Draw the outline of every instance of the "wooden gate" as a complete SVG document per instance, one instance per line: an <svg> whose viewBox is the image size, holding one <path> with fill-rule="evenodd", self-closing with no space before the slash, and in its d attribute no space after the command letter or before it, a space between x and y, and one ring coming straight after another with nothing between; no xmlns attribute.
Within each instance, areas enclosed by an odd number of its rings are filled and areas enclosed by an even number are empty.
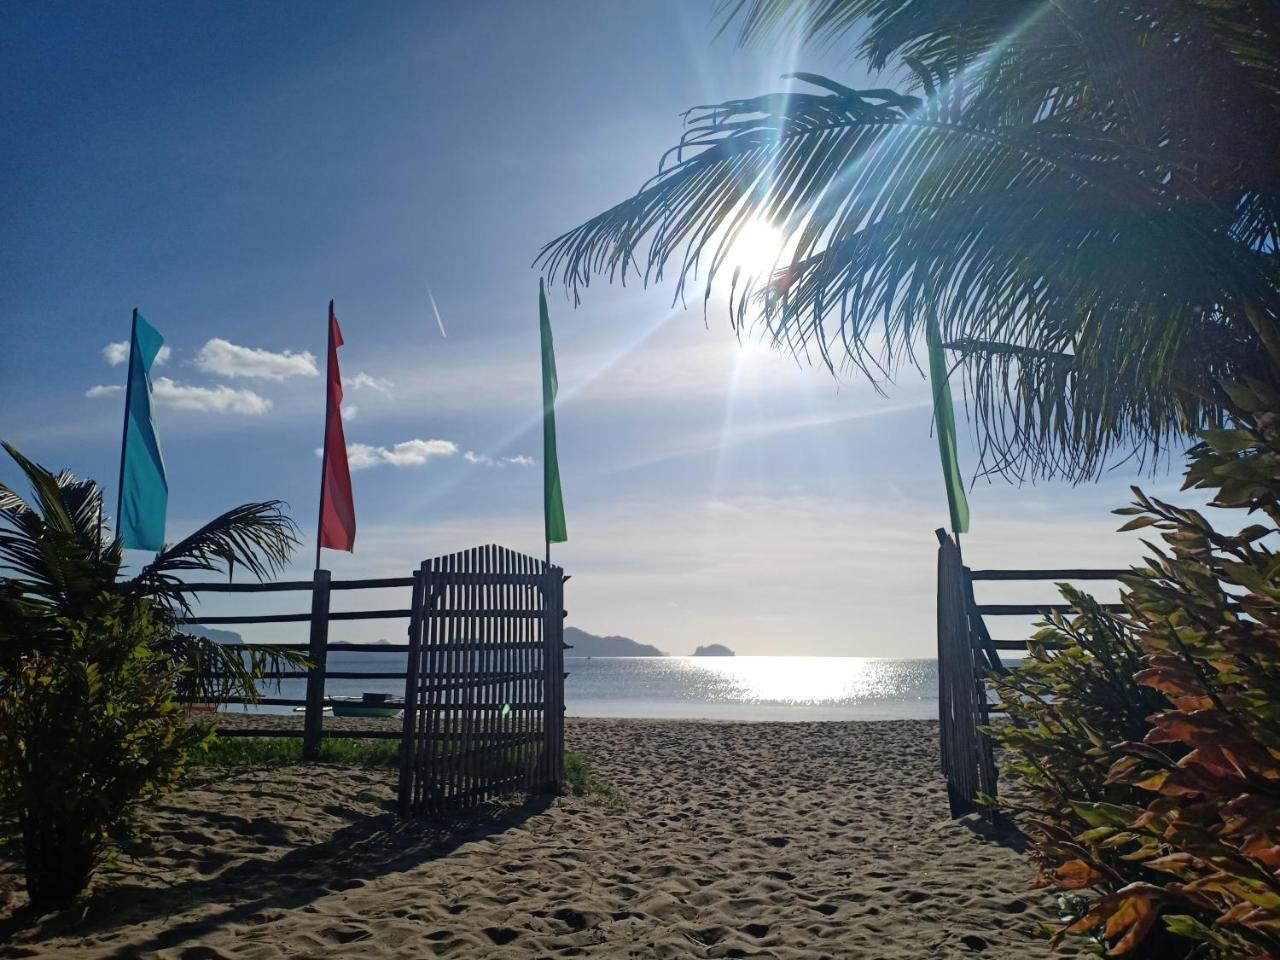
<svg viewBox="0 0 1280 960"><path fill-rule="evenodd" d="M999 710L987 702L987 677L1007 671L1000 651L1027 652L1025 640L994 640L984 620L989 616L1032 616L1071 612L1071 606L1062 603L1008 604L976 602L974 581L1040 581L1115 580L1129 571L1117 569L1000 569L970 570L963 562L958 545L945 530L939 529L937 618L941 765L946 779L951 813L955 818L977 810L992 817L992 808L980 802L980 796L997 797L998 768L991 739L981 730ZM1123 604L1103 604L1103 609L1116 613L1124 610Z"/></svg>
<svg viewBox="0 0 1280 960"><path fill-rule="evenodd" d="M564 746L563 569L491 544L427 561L414 574L401 760L399 803L402 816L423 816L471 807L507 793L559 792L563 782Z"/></svg>

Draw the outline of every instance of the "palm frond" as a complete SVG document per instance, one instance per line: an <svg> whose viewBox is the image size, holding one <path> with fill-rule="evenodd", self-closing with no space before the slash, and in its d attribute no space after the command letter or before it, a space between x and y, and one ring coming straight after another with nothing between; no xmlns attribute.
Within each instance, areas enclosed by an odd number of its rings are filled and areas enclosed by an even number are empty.
<svg viewBox="0 0 1280 960"><path fill-rule="evenodd" d="M169 602L185 609L186 603L179 589L183 582L181 575L189 571L224 572L230 577L239 566L259 580L272 576L284 567L299 542L296 525L283 511L282 501L272 500L241 505L225 512L180 541L162 550L130 583L137 592L164 598Z"/></svg>
<svg viewBox="0 0 1280 960"><path fill-rule="evenodd" d="M45 604L49 612L71 615L100 590L103 582L113 582L120 565L120 546L107 538L102 521L102 491L92 480L81 480L65 471L56 474L27 458L9 444L2 445L27 478L34 496L32 505L8 487L0 487L0 574L21 578L30 597Z"/></svg>
<svg viewBox="0 0 1280 960"><path fill-rule="evenodd" d="M219 703L243 698L249 703L257 699L259 682L265 674L282 671L287 668L306 669L310 664L304 654L266 644L223 644L209 638L178 630L169 637L165 649L172 660L183 665L180 695L188 702Z"/></svg>
<svg viewBox="0 0 1280 960"><path fill-rule="evenodd" d="M744 225L763 217L786 237L790 257L770 277L741 277L736 267L728 284L733 326L762 325L777 343L833 368L859 370L878 382L912 365L923 318L932 312L948 341L988 345L960 356L986 469L1015 476L1091 477L1120 457L1151 459L1222 415L1216 382L1265 372L1269 362L1260 346L1280 330L1280 291L1275 264L1280 198L1260 157L1280 156L1280 104L1266 96L1276 61L1262 53L1254 31L1227 50L1205 4L1036 3L917 0L730 0L723 8L749 38L804 21L812 39L841 40L861 22L861 53L875 65L905 55L922 99L881 90L859 91L815 75L799 75L825 94L791 91L693 109L680 142L636 195L547 244L537 262L579 298L594 276L657 282L674 265L677 301L698 277L705 306ZM1269 119L1243 149L1230 101ZM1191 78L1207 62L1223 80L1188 91L1166 81L1171 69ZM1244 4L1229 15L1241 23L1258 14L1258 4Z"/></svg>

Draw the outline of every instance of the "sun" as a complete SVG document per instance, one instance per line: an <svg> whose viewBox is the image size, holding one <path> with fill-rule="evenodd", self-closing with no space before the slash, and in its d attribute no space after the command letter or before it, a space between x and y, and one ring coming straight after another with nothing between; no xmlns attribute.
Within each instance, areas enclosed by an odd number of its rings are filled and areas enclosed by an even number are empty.
<svg viewBox="0 0 1280 960"><path fill-rule="evenodd" d="M736 270L745 276L767 276L783 266L786 240L783 234L765 220L757 218L745 223L739 231L726 255L725 264L731 270Z"/></svg>

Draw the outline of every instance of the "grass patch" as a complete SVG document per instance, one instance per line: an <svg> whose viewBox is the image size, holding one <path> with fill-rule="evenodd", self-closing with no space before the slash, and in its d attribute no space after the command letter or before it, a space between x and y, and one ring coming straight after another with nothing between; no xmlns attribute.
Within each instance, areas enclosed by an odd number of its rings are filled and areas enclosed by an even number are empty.
<svg viewBox="0 0 1280 960"><path fill-rule="evenodd" d="M623 794L595 773L586 757L576 752L565 752L565 782L566 790L569 794L588 798L614 809L622 809L626 807L626 800Z"/></svg>
<svg viewBox="0 0 1280 960"><path fill-rule="evenodd" d="M195 752L190 759L193 768L251 768L268 769L302 764L302 738L268 738L220 737L211 742L208 752ZM319 762L365 767L399 767L399 741L359 740L326 738L321 740Z"/></svg>
<svg viewBox="0 0 1280 960"><path fill-rule="evenodd" d="M301 738L275 737L218 737L213 740L207 752L197 751L189 758L192 770L226 769L272 769L303 764ZM319 762L371 768L399 768L399 742L394 740L361 740L326 738L321 740ZM621 809L626 805L624 796L596 774L584 755L568 751L565 756L565 790L570 795L587 798L613 808Z"/></svg>

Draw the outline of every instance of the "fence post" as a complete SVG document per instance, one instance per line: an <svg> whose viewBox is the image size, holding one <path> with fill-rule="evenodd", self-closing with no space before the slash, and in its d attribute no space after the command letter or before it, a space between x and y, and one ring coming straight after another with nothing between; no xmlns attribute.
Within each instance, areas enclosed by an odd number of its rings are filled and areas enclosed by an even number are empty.
<svg viewBox="0 0 1280 960"><path fill-rule="evenodd" d="M940 744L942 770L946 780L950 812L954 818L976 810L978 759L976 677L970 634L969 614L965 589L965 573L956 544L942 529L936 531L939 540L937 602Z"/></svg>
<svg viewBox="0 0 1280 960"><path fill-rule="evenodd" d="M327 641L331 572L324 569L315 569L313 582L308 657L311 664L307 676L306 701L304 725L303 759L308 761L318 759L323 723L327 651Z"/></svg>
<svg viewBox="0 0 1280 960"><path fill-rule="evenodd" d="M975 726L977 778L977 790L994 800L998 795L998 773L991 736L976 730L977 726L989 726L990 718L987 696L987 678L989 674L1007 674L999 653L981 615L977 610L971 571L967 566L962 566L965 608L970 642L970 657L973 664L974 686L973 720ZM993 808L984 805L981 809L983 816L994 821L999 815Z"/></svg>
<svg viewBox="0 0 1280 960"><path fill-rule="evenodd" d="M553 777L553 791L557 794L563 792L565 779L564 741L565 737L565 682L568 675L564 668L564 624L567 614L564 605L564 577L562 568L555 567L553 580L555 600L554 611L555 635L551 651L554 660L555 700L553 715L555 727L555 747Z"/></svg>
<svg viewBox="0 0 1280 960"><path fill-rule="evenodd" d="M415 770L415 757L418 740L420 713L418 708L419 694L419 671L421 656L421 621L423 602L423 575L421 567L413 575L410 624L408 630L409 651L407 655L402 734L400 749L400 774L398 794L400 814L406 818L414 813L412 801Z"/></svg>

